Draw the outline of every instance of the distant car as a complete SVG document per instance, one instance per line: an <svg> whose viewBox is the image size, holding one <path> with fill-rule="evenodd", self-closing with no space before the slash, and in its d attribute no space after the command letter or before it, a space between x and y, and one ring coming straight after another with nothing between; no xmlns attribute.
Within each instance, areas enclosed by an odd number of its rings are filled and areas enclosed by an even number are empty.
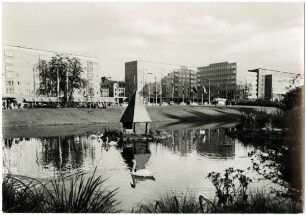
<svg viewBox="0 0 306 215"><path fill-rule="evenodd" d="M125 102L121 103L121 106L125 107L128 106L128 102Z"/></svg>
<svg viewBox="0 0 306 215"><path fill-rule="evenodd" d="M170 105L166 102L162 102L161 106L168 106Z"/></svg>
<svg viewBox="0 0 306 215"><path fill-rule="evenodd" d="M169 105L174 105L176 104L172 101L170 101Z"/></svg>
<svg viewBox="0 0 306 215"><path fill-rule="evenodd" d="M188 105L184 102L181 102L177 105L183 106L184 105Z"/></svg>
<svg viewBox="0 0 306 215"><path fill-rule="evenodd" d="M236 102L233 100L229 100L228 103L230 105L236 105Z"/></svg>
<svg viewBox="0 0 306 215"><path fill-rule="evenodd" d="M226 105L226 99L224 98L215 98L212 100L212 104L217 105Z"/></svg>

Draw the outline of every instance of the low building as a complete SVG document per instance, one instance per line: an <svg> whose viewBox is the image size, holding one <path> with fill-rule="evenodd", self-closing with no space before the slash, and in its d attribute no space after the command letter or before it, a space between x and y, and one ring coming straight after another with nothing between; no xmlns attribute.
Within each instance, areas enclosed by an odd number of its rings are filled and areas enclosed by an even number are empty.
<svg viewBox="0 0 306 215"><path fill-rule="evenodd" d="M101 87L100 92L101 90L101 96L104 97L110 97L114 98L114 99L117 104L121 103L126 99L125 94L125 82L123 81L117 81L111 80L106 77L102 77L100 87Z"/></svg>
<svg viewBox="0 0 306 215"><path fill-rule="evenodd" d="M288 91L290 89L296 86L299 86L303 84L302 77L300 74L293 73L275 70L266 69L260 68L256 68L258 69L248 70L247 76L254 77L256 76L256 78L248 79L247 85L253 86L256 91L256 99L263 99L275 101L280 101L283 97ZM253 94L254 96L254 92L252 90Z"/></svg>

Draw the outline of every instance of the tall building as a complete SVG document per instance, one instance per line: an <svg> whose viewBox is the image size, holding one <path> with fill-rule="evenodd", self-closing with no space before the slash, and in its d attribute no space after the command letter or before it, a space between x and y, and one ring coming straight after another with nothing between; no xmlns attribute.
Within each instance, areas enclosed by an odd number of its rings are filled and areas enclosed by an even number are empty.
<svg viewBox="0 0 306 215"><path fill-rule="evenodd" d="M74 99L83 99L89 96L88 88L91 88L92 97L100 97L100 79L102 75L101 68L101 64L99 58L78 55L68 54L51 51L28 48L24 47L3 45L3 58L2 81L2 89L3 97L24 98L33 97L37 96L37 91L40 86L40 79L38 66L40 60L44 60L48 61L57 54L63 54L63 56L75 57L79 59L85 72L80 76L88 81L88 87L85 89L75 90L74 95Z"/></svg>
<svg viewBox="0 0 306 215"><path fill-rule="evenodd" d="M303 78L298 74L280 71L260 68L256 68L258 69L248 70L247 75L249 77L257 77L249 80L248 78L246 86L250 86L250 88L256 89L256 98L258 98L275 101L276 100L280 101L289 89L294 86L299 86L303 84Z"/></svg>
<svg viewBox="0 0 306 215"><path fill-rule="evenodd" d="M196 80L196 69L184 67L184 66L150 62L146 61L132 61L125 63L125 78L126 96L130 99L134 91L137 90L137 91L145 102L158 103L162 101L171 101L173 97L176 102L182 101L184 99L190 98L191 90Z"/></svg>
<svg viewBox="0 0 306 215"><path fill-rule="evenodd" d="M211 98L215 98L220 97L228 99L239 99L239 96L236 91L237 90L237 86L244 83L243 76L244 72L245 72L243 68L238 66L236 62L232 63L226 62L217 63L209 64L208 66L198 67L197 81L197 85L200 90L204 86L208 94L208 85L210 80L210 90ZM197 96L201 96L200 92Z"/></svg>

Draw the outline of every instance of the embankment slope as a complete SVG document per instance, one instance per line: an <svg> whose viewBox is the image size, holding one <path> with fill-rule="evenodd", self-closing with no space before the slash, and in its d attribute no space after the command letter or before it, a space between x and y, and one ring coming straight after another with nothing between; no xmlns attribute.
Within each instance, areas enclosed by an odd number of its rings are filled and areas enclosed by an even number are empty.
<svg viewBox="0 0 306 215"><path fill-rule="evenodd" d="M118 123L125 109L124 107L112 107L114 108L102 109L80 109L74 108L52 109L27 109L5 110L2 111L2 127L23 127L59 125L88 125L97 124ZM147 108L153 122L192 122L201 124L217 122L229 123L237 121L242 111L247 112L255 112L262 111L271 112L276 111L276 108L268 107L252 107L240 106L224 107L202 106L174 106L162 107L156 106L158 107L149 107Z"/></svg>

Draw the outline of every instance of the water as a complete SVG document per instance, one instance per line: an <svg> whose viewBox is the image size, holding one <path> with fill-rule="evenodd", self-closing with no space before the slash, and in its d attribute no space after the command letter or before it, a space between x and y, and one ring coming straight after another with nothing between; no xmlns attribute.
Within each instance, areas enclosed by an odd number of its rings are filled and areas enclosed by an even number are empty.
<svg viewBox="0 0 306 215"><path fill-rule="evenodd" d="M206 177L210 171L223 172L225 168L232 167L247 170L251 165L251 161L246 154L255 148L244 145L236 139L232 139L226 136L224 128L204 129L190 127L186 129L175 126L165 126L164 129L174 137L164 142L152 142L147 144L142 144L135 149L137 153L133 155L137 163L137 169L146 168L154 174L156 180L138 180L135 187L131 187L132 179L130 172L132 167L131 157L120 148L116 146L105 147L102 142L81 132L79 134L56 136L51 134L41 137L7 137L3 139L3 172L43 179L48 179L59 173L74 174L79 171L84 171L89 175L97 167L97 174L108 178L105 185L111 188L119 188L117 198L121 203L118 209L128 212L139 203L147 200L154 199L160 194L166 191L180 193L184 193L188 190L197 195L201 195L213 199L215 195L215 190L212 184ZM259 183L252 186L260 188Z"/></svg>

